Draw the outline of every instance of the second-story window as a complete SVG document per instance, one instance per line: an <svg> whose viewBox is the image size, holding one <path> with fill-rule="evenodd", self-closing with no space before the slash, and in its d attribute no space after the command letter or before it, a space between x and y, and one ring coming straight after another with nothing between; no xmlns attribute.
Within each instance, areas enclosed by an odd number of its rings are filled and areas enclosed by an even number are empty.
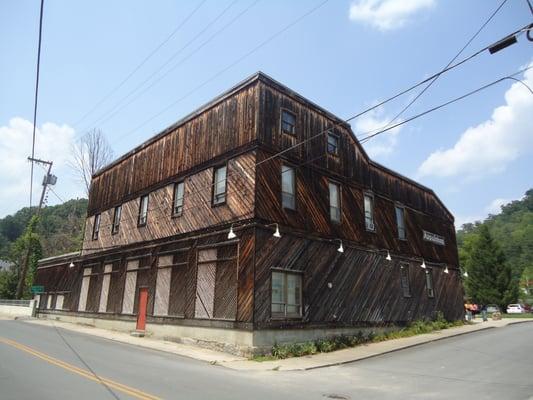
<svg viewBox="0 0 533 400"><path fill-rule="evenodd" d="M282 208L295 209L296 186L295 183L295 173L294 168L283 164L281 170L282 201Z"/></svg>
<svg viewBox="0 0 533 400"><path fill-rule="evenodd" d="M341 210L340 191L340 187L337 183L329 182L329 191L330 213L330 219L332 222L341 223Z"/></svg>
<svg viewBox="0 0 533 400"><path fill-rule="evenodd" d="M101 216L100 214L96 214L94 217L93 229L92 234L92 238L93 240L97 240L99 235L100 223Z"/></svg>
<svg viewBox="0 0 533 400"><path fill-rule="evenodd" d="M172 215L174 216L178 216L182 215L183 211L184 199L184 182L179 182L174 185L174 191L173 206Z"/></svg>
<svg viewBox="0 0 533 400"><path fill-rule="evenodd" d="M213 204L216 205L225 203L226 199L226 176L227 166L222 166L214 169L214 173L213 190Z"/></svg>
<svg viewBox="0 0 533 400"><path fill-rule="evenodd" d="M375 229L374 218L374 198L372 194L366 193L368 194L364 194L364 204L365 222L365 226L368 231L374 231Z"/></svg>
<svg viewBox="0 0 533 400"><path fill-rule="evenodd" d="M148 205L149 195L143 195L145 196L141 196L140 201L139 207L138 222L138 226L145 226L147 222L148 210Z"/></svg>
<svg viewBox="0 0 533 400"><path fill-rule="evenodd" d="M114 234L118 233L120 225L121 213L122 205L118 205L120 206L115 207L114 211L112 227L112 234Z"/></svg>
<svg viewBox="0 0 533 400"><path fill-rule="evenodd" d="M426 286L427 294L429 298L433 298L434 297L434 293L433 280L432 270L428 268L427 270L426 268Z"/></svg>
<svg viewBox="0 0 533 400"><path fill-rule="evenodd" d="M283 133L286 133L291 135L295 135L296 133L296 115L286 110L282 110L281 115L281 129Z"/></svg>
<svg viewBox="0 0 533 400"><path fill-rule="evenodd" d="M405 211L404 207L399 206L395 206L396 220L397 224L398 236L399 239L406 239L405 215Z"/></svg>
<svg viewBox="0 0 533 400"><path fill-rule="evenodd" d="M338 155L339 147L339 137L335 134L332 132L328 132L327 137L327 153L331 155Z"/></svg>

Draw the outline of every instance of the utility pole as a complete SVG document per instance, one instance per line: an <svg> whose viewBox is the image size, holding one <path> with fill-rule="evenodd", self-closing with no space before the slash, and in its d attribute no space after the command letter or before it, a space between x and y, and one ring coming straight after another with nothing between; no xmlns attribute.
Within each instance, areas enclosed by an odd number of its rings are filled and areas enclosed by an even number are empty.
<svg viewBox="0 0 533 400"><path fill-rule="evenodd" d="M32 157L27 157L30 162L48 166L47 171L43 178L42 186L43 186L39 204L37 212L37 216L39 216L43 205L46 192L49 185L55 185L57 181L57 177L55 175L51 174L51 170L53 163L52 161L47 161L39 159ZM17 300L21 298L24 292L25 280L27 275L29 264L28 266L31 253L31 243L28 243L27 253L22 261L20 277L17 285L16 296Z"/></svg>

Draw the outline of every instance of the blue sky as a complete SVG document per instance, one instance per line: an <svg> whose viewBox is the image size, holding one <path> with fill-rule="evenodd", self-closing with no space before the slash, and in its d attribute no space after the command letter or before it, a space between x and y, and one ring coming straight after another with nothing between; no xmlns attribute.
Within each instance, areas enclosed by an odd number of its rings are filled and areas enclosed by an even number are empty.
<svg viewBox="0 0 533 400"><path fill-rule="evenodd" d="M502 1L498 0L360 0L346 1L330 0L252 53L258 45L324 1L213 0L180 2L112 1L72 2L45 0L36 156L54 160L54 170L59 179L54 191L63 199L83 196L83 189L68 166L72 143L87 129L98 127L105 133L117 157L259 69L344 119L430 75L444 67ZM458 224L497 212L499 203L519 198L532 186L533 120L533 96L521 85L508 80L469 98L407 124L364 145L370 154L379 162L434 189L456 217ZM39 5L37 0L0 2L0 184L0 218L28 204L29 164L24 160L30 153ZM529 65L533 61L532 45L523 34L516 45L492 56L487 51L466 64L444 75L402 116L406 118ZM509 0L462 55L467 56L533 20L525 0ZM351 123L356 134L383 125L414 96L416 91ZM82 121L78 121L104 96L111 91L197 7L197 11L126 83ZM104 118L123 98L175 55L155 79L177 65L154 85L108 118ZM36 171L34 199L40 191L41 170ZM532 71L518 77L533 85ZM48 204L60 202L52 193Z"/></svg>

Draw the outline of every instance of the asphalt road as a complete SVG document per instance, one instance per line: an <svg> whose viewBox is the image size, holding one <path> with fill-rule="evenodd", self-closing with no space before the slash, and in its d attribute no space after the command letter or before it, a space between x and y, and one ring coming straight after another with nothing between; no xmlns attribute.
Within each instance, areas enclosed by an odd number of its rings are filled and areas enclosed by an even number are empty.
<svg viewBox="0 0 533 400"><path fill-rule="evenodd" d="M306 371L284 372L240 372L174 355L110 341L69 331L16 321L0 321L0 399L73 399L77 400L90 399L254 399L432 399L533 399L533 323L526 323L464 335L435 342L346 365Z"/></svg>

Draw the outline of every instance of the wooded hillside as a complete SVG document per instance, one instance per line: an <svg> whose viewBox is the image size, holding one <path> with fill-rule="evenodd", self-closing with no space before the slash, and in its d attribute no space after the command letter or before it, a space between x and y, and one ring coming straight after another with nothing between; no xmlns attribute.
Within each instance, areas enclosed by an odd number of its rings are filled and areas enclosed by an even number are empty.
<svg viewBox="0 0 533 400"><path fill-rule="evenodd" d="M461 265L463 269L467 263L474 244L480 233L481 226L486 226L495 242L504 252L507 264L511 267L514 279L520 280L521 297L530 297L524 296L526 285L531 290L531 284L533 280L533 189L529 189L523 198L502 206L500 214L490 216L482 222L464 224L457 234L457 239Z"/></svg>

